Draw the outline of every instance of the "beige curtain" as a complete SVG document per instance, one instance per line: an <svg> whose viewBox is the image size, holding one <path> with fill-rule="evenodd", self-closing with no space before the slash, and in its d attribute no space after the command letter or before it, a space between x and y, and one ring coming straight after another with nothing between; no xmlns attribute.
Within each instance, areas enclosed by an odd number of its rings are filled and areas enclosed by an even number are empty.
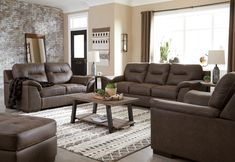
<svg viewBox="0 0 235 162"><path fill-rule="evenodd" d="M230 16L229 33L229 39L228 56L228 72L235 71L235 22L234 17L235 19L235 13L234 9L235 7L234 0L230 0Z"/></svg>
<svg viewBox="0 0 235 162"><path fill-rule="evenodd" d="M154 12L152 11L143 11L145 12L141 12L141 62L150 62L153 55L153 26Z"/></svg>

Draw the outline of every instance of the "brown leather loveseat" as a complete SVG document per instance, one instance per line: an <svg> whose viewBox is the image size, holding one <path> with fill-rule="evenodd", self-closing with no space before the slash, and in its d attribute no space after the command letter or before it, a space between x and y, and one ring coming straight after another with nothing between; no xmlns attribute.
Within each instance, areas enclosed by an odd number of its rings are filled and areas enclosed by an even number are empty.
<svg viewBox="0 0 235 162"><path fill-rule="evenodd" d="M130 63L127 64L123 75L115 77L114 79L110 80L102 76L102 87L104 87L107 82L113 82L117 83L117 90L119 93L123 93L127 96L136 97L141 99L134 105L138 105L148 107L150 106L150 98L162 98L170 100L175 100L182 101L185 93L190 90L194 89L203 90L204 86L203 88L199 81L202 81L204 73L200 65L193 65L173 64L141 63Z"/></svg>
<svg viewBox="0 0 235 162"><path fill-rule="evenodd" d="M235 149L235 78L235 72L225 74L217 84L212 94L206 92L192 91L187 92L184 99L185 103L181 102L163 100L159 99L152 99L151 104L151 146L155 153L165 153L182 157L196 161L207 162L235 162L235 157L234 153Z"/></svg>
<svg viewBox="0 0 235 162"><path fill-rule="evenodd" d="M81 93L93 91L94 85L94 78L87 76L79 76L73 75L71 69L69 65L65 63L45 63L43 64L15 64L11 70L4 70L4 95L5 103L6 107L10 108L8 103L9 97L9 87L12 79L22 77L27 77L34 80L27 80L23 82L22 91L22 96L21 100L17 105L17 109L27 112L39 111L39 110L48 108L61 106L68 105L72 104L72 98L68 97L76 93ZM42 82L52 82L55 84L52 86L43 88L37 81Z"/></svg>

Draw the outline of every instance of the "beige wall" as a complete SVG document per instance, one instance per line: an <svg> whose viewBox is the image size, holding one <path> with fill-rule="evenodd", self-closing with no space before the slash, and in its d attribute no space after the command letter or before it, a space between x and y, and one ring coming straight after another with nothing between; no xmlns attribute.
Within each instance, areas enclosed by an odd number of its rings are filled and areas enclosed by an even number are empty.
<svg viewBox="0 0 235 162"><path fill-rule="evenodd" d="M97 28L110 27L110 61L109 66L97 66L97 72L101 72L105 75L114 75L114 22L115 18L114 15L114 11L115 5L113 4L106 4L108 5L95 6L90 8L88 14L88 28L89 26L88 35L89 33L88 40L88 51L92 50L91 37L92 39L91 33L92 35L92 30L93 28ZM91 65L87 66L90 67L90 66Z"/></svg>
<svg viewBox="0 0 235 162"><path fill-rule="evenodd" d="M114 74L115 76L120 75L122 74L127 63L130 61L131 57L131 15L131 7L123 5L117 4L115 4L115 24L114 26L115 30L115 35L114 44L115 48L114 63ZM128 35L128 51L126 52L121 51L122 47L122 39L121 37L122 33L127 33Z"/></svg>
<svg viewBox="0 0 235 162"><path fill-rule="evenodd" d="M142 11L146 11L153 10L153 11L162 10L172 9L179 8L195 6L198 6L207 4L211 4L228 1L226 0L173 0L175 1L171 1L163 3L159 3L147 5L140 6L134 7L132 9L132 48L132 56L131 61L134 62L139 62L141 59L141 13Z"/></svg>
<svg viewBox="0 0 235 162"><path fill-rule="evenodd" d="M133 7L117 4L110 4L91 7L88 11L81 11L84 12L88 12L88 51L92 50L91 39L92 28L97 28L110 27L110 66L97 66L97 72L101 72L105 75L118 75L122 74L125 67L128 62L140 62L141 54L141 12L151 10L157 11L158 10L164 10L196 6L211 4L222 2L226 2L228 0L175 0L173 1ZM68 27L68 16L70 13L64 15L65 26L64 27L64 39L65 61L70 63L70 47L68 47L69 38ZM128 52L124 53L121 50L121 33L128 33ZM88 75L90 70L90 63L88 66Z"/></svg>

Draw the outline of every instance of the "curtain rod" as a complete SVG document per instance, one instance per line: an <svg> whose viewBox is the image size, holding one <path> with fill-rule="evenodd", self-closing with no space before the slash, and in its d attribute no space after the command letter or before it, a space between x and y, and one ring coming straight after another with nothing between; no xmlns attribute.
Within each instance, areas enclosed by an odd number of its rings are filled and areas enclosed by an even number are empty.
<svg viewBox="0 0 235 162"><path fill-rule="evenodd" d="M152 11L155 12L159 12L172 11L185 9L194 8L203 7L215 5L226 4L231 2L229 1L223 1L225 2L221 2L210 4L200 5L196 6L192 6L179 8L169 9L162 10Z"/></svg>

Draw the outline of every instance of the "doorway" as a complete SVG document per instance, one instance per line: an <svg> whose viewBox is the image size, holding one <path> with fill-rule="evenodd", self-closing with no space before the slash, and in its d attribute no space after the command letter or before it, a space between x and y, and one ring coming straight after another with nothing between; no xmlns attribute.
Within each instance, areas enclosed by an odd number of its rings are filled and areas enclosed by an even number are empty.
<svg viewBox="0 0 235 162"><path fill-rule="evenodd" d="M79 30L75 31L71 31L71 67L74 75L87 75L87 30Z"/></svg>

